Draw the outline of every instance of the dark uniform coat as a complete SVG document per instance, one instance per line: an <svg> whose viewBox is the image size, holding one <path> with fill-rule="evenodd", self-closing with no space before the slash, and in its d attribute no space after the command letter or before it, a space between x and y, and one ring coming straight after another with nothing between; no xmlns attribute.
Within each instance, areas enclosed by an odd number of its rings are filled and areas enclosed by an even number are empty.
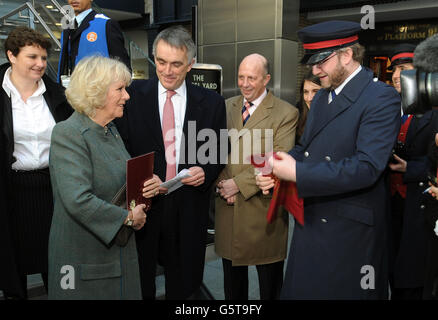
<svg viewBox="0 0 438 320"><path fill-rule="evenodd" d="M301 142L289 153L297 160L296 171L297 188L300 197L304 198L304 226L296 224L294 231L282 294L282 299L372 299L387 298L388 289L387 262L387 225L385 201L387 195L382 173L385 169L400 126L400 97L393 88L374 79L371 71L364 68L349 81L332 103L328 104L328 90L320 90L313 100Z"/></svg>
<svg viewBox="0 0 438 320"><path fill-rule="evenodd" d="M424 208L423 209L425 217L425 231L427 242L427 248L425 268L425 274L423 295L423 299L431 299L438 300L438 236L435 231L438 218L438 201L429 194L425 194L422 200ZM430 148L428 152L428 157L431 164L430 171L436 176L438 161L438 148L434 141L430 143ZM436 134L438 131L438 121L434 118L434 127L432 131Z"/></svg>
<svg viewBox="0 0 438 320"><path fill-rule="evenodd" d="M403 213L399 213L393 212L393 215L402 214L402 225L398 226L395 220L392 224L392 238L394 242L391 247L391 258L394 259L393 274L394 287L399 288L414 288L423 287L426 252L426 241L424 211L424 205L421 205L422 193L428 186L427 175L430 171L430 162L427 155L430 144L434 139L433 125L438 117L438 111L430 111L420 117L416 116L413 117L409 126L404 147L408 156L406 172L402 175L403 181L407 186L407 190L406 197L404 201L404 209Z"/></svg>

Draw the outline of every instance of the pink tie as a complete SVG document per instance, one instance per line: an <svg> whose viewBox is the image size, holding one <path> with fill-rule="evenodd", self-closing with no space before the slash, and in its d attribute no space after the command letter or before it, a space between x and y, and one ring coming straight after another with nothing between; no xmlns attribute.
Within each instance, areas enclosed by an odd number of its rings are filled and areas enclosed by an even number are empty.
<svg viewBox="0 0 438 320"><path fill-rule="evenodd" d="M244 104L243 111L242 109L242 114L243 126L247 122L250 116L249 110L252 105L252 103L247 101Z"/></svg>
<svg viewBox="0 0 438 320"><path fill-rule="evenodd" d="M175 128L174 109L173 104L171 98L177 92L168 89L166 101L164 105L162 125L162 131L165 149L166 165L166 182L176 176L176 164L175 141Z"/></svg>

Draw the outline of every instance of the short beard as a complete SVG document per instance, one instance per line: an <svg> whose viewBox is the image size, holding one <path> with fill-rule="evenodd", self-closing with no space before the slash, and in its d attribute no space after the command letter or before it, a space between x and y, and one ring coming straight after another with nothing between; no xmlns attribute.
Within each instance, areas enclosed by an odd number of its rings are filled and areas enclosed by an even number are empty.
<svg viewBox="0 0 438 320"><path fill-rule="evenodd" d="M330 82L330 90L333 90L340 86L345 80L347 78L346 75L347 72L345 68L340 65L339 60L336 68L331 76L329 76Z"/></svg>

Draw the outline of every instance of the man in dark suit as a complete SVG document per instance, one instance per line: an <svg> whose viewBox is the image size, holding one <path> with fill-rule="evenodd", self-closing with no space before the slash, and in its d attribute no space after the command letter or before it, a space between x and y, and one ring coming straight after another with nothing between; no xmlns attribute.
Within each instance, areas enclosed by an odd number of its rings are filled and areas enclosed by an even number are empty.
<svg viewBox="0 0 438 320"><path fill-rule="evenodd" d="M342 21L329 21L307 27L297 32L306 52L302 62L312 66L313 74L319 77L323 88L314 97L301 143L288 153L279 152L280 159L273 162L273 173L280 179L296 182L299 196L304 198L304 227L296 223L281 297L285 299L387 299L388 291L386 191L382 173L386 167L399 129L400 97L392 87L373 79L373 73L360 65L364 50L358 43L358 34L361 28L358 23ZM271 179L257 176L258 183L265 191L274 184Z"/></svg>
<svg viewBox="0 0 438 320"><path fill-rule="evenodd" d="M399 134L393 157L389 164L391 170L390 179L391 201L391 225L390 268L391 300L405 299L409 300L422 298L425 273L426 247L426 240L424 212L424 207L421 203L423 191L428 187L427 176L431 165L427 156L428 149L433 139L433 124L437 119L437 111L429 111L422 115L403 115ZM393 84L397 91L401 94L400 77L401 71L414 69L413 61L415 44L399 44L394 48L389 69L393 71Z"/></svg>
<svg viewBox="0 0 438 320"><path fill-rule="evenodd" d="M75 14L75 18L71 29L65 29L62 34L61 39L61 50L58 68L58 82L61 82L61 76L70 76L76 64L84 57L94 54L99 54L106 57L118 57L130 70L130 59L124 45L124 38L122 32L118 23L102 14L97 13L91 9L92 0L68 0L69 5L73 7Z"/></svg>
<svg viewBox="0 0 438 320"><path fill-rule="evenodd" d="M210 195L213 183L224 166L219 162L220 130L226 128L226 115L224 99L215 92L192 85L184 79L194 63L196 48L189 33L181 27L171 27L160 32L154 42L153 47L157 78L146 80L134 81L128 90L131 97L124 113L124 117L116 122L128 150L133 157L155 151L154 172L161 182L172 178L183 169L189 169L191 176L182 180L183 186L172 193L158 195L154 198L151 209L147 214L147 222L144 229L136 234L143 299L155 299L155 284L156 266L158 262L164 267L166 299L186 299L198 290L202 281L205 256L205 246ZM210 133L208 143L213 148L205 148L202 142L206 139L197 135L201 131ZM147 182L144 192L148 191L154 185Z"/></svg>

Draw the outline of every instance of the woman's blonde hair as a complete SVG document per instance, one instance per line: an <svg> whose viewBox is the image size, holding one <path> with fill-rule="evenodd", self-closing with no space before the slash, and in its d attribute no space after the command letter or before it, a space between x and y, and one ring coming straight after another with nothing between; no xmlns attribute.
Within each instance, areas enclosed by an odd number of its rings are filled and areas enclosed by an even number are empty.
<svg viewBox="0 0 438 320"><path fill-rule="evenodd" d="M65 92L67 99L70 104L77 112L85 114L90 117L94 117L97 109L102 108L104 105L109 86L113 83L119 81L123 81L127 87L132 81L131 73L128 68L121 62L115 59L98 56L92 56L83 59L76 65L71 77L69 85Z"/></svg>

